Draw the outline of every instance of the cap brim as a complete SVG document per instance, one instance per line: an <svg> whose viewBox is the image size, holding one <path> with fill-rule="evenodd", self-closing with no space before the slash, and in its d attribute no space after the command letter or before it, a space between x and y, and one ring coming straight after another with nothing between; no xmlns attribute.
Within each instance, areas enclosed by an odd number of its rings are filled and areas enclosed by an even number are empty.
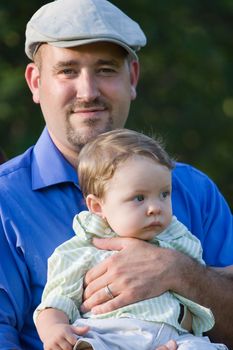
<svg viewBox="0 0 233 350"><path fill-rule="evenodd" d="M80 46L98 42L108 42L113 43L120 46L126 50L133 60L138 60L138 57L135 51L130 47L121 41L116 39L104 37L97 37L99 38L71 40L61 41L50 41L46 43L48 44L57 47L64 48L68 48ZM40 45L38 45L38 46L34 52L33 57L35 53Z"/></svg>

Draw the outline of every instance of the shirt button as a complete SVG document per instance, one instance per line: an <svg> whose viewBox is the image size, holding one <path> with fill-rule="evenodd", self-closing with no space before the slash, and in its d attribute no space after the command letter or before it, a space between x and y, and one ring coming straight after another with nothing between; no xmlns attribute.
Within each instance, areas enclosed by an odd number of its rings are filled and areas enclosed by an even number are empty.
<svg viewBox="0 0 233 350"><path fill-rule="evenodd" d="M104 231L104 233L108 235L111 234L111 229L110 228L106 228Z"/></svg>

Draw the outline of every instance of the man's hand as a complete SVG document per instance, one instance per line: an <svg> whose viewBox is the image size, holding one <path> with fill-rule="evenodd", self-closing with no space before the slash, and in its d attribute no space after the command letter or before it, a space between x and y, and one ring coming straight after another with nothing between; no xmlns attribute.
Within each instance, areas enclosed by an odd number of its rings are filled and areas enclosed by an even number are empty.
<svg viewBox="0 0 233 350"><path fill-rule="evenodd" d="M233 307L233 266L216 270L200 264L193 259L177 251L173 250L160 248L144 241L130 238L113 238L109 239L93 239L94 245L100 249L113 250L119 251L89 271L86 276L85 281L86 288L84 292L84 296L83 311L87 311L92 310L93 313L105 313L126 305L142 300L160 295L166 291L171 290L191 300L211 309L214 315L216 323L214 327L208 334L214 342L225 343L228 347L233 349L233 315L232 311ZM114 297L112 300L104 287L109 287Z"/></svg>
<svg viewBox="0 0 233 350"><path fill-rule="evenodd" d="M113 238L109 239L94 239L93 242L95 246L102 249L119 251L117 253L108 258L98 265L90 270L86 275L85 280L84 302L81 308L83 312L91 310L94 313L105 313L132 303L159 295L171 288L172 282L175 278L174 273L175 262L182 254L174 250L160 248L141 240L130 238ZM114 297L112 300L106 292L105 288L108 285Z"/></svg>

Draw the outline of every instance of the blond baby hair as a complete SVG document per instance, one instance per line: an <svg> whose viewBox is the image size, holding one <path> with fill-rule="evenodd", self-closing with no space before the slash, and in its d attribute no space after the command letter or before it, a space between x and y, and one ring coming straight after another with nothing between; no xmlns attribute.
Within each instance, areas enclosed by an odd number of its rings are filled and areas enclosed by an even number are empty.
<svg viewBox="0 0 233 350"><path fill-rule="evenodd" d="M84 196L85 198L89 194L93 194L99 198L103 198L104 196L107 182L112 178L118 166L131 157L138 155L148 157L165 166L170 170L173 168L173 162L162 146L160 141L150 137L142 133L127 129L116 129L102 134L101 134L84 146L79 155L78 162L78 171L79 183Z"/></svg>

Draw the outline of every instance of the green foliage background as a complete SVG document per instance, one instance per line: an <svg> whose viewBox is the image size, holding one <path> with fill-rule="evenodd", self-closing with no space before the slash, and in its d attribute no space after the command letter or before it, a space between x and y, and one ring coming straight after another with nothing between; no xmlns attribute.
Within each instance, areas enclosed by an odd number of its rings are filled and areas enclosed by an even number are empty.
<svg viewBox="0 0 233 350"><path fill-rule="evenodd" d="M148 45L139 54L141 64L141 78L138 88L138 96L132 107L127 127L161 135L164 139L170 154L180 161L188 162L206 172L218 185L233 208L233 50L232 32L233 20L233 0L111 0L140 23L148 38ZM43 127L43 120L39 108L32 103L31 96L24 80L24 68L28 61L24 53L24 34L26 23L37 8L47 2L39 0L2 0L0 6L0 145L10 158L22 152L36 141Z"/></svg>

